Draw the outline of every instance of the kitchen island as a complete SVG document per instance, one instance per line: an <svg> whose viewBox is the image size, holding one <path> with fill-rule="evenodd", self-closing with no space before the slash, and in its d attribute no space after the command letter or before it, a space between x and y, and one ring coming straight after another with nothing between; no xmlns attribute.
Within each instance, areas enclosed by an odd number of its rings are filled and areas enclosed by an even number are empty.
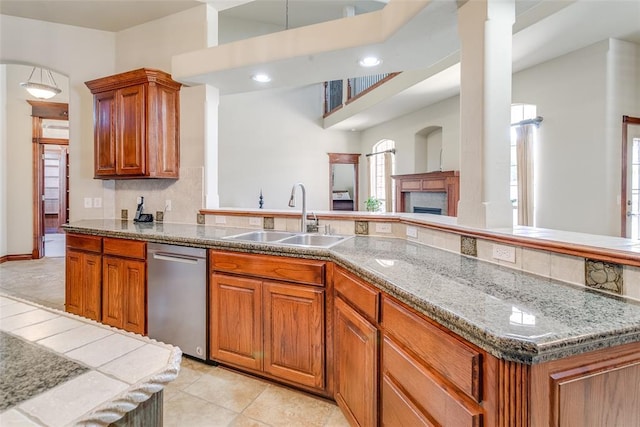
<svg viewBox="0 0 640 427"><path fill-rule="evenodd" d="M372 426L380 416L388 422L426 420L432 423L438 408L424 409L430 404L411 394L410 383L420 376L427 378L416 390L430 387L461 410L461 417L450 421L448 409L438 423L446 425L569 425L566 421L582 416L602 423L613 418L595 402L607 398L609 408L616 408L624 426L639 422L637 411L637 385L640 380L640 306L637 301L534 275L402 239L366 236L354 236L330 248L324 248L263 242L242 242L227 237L250 230L213 226L163 223L139 224L116 220L88 220L65 226L67 233L210 248L210 257L222 256L226 253L269 258L317 260L326 262L326 334L325 347L327 380L324 394L335 399L354 424L360 423L357 411L349 406L349 396L340 396L340 376L350 369L362 369L361 365L341 356L342 331L355 330L340 325L355 322L370 332L359 335L373 354L366 369L373 373L373 388L380 382L381 404L376 408L377 397L372 395ZM241 275L223 265L220 271L211 271L211 278ZM582 393L581 406L572 405L572 396ZM371 294L371 311L359 304ZM626 378L631 382L612 386L605 383ZM416 373L402 377L413 368ZM339 373L342 362L348 367Z"/></svg>
<svg viewBox="0 0 640 427"><path fill-rule="evenodd" d="M162 422L162 391L165 385L177 378L182 354L178 348L100 324L81 317L62 312L9 296L0 295L0 353L2 384L0 388L0 426L128 425L136 422L152 426Z"/></svg>

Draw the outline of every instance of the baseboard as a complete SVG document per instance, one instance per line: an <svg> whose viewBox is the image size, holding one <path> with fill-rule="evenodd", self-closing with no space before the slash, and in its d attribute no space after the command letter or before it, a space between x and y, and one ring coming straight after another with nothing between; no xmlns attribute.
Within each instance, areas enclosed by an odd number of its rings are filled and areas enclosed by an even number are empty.
<svg viewBox="0 0 640 427"><path fill-rule="evenodd" d="M21 255L7 255L0 257L0 264L5 262L12 261L32 260L33 256L30 254L23 254Z"/></svg>

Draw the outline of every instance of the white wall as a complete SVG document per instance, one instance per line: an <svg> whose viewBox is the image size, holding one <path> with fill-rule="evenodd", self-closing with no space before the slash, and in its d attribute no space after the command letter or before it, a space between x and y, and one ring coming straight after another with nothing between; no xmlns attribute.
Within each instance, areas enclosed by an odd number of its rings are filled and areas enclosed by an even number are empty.
<svg viewBox="0 0 640 427"><path fill-rule="evenodd" d="M353 132L325 130L321 127L322 109L322 85L313 85L300 88L273 90L222 96L220 100L219 117L219 173L220 207L233 207L257 208L259 193L262 188L265 209L289 209L287 205L293 183L303 182L307 190L307 210L329 210L329 152L358 153L360 148L358 134Z"/></svg>
<svg viewBox="0 0 640 427"><path fill-rule="evenodd" d="M83 204L83 197L102 197L102 185L93 178L93 110L91 94L83 83L85 81L113 73L115 61L115 37L112 33L9 16L0 14L0 63L16 63L41 65L68 77L69 81L68 95L70 122L70 217L71 221L86 218L100 218L104 216L103 209L84 209ZM5 200L8 223L15 232L10 236L2 234L2 239L7 238L7 254L31 254L33 229L31 204L25 207L8 194ZM31 171L31 151L27 158L14 158L8 152L6 164L22 164L27 171ZM18 184L21 192L31 197L32 181L30 176ZM28 223L20 223L20 227L14 226L13 218L28 218Z"/></svg>
<svg viewBox="0 0 640 427"><path fill-rule="evenodd" d="M224 11L220 12L221 16L219 22L219 44L224 44L236 41L284 30L282 26L262 22L237 19L232 17L226 16Z"/></svg>
<svg viewBox="0 0 640 427"><path fill-rule="evenodd" d="M370 153L374 144L383 139L390 139L395 141L396 152L395 159L396 163L395 174L408 174L426 172L422 170L416 170L415 156L416 152L416 143L424 143L424 141L417 142L415 135L425 128L434 126L442 127L441 139L442 143L442 162L443 170L459 170L459 152L460 148L459 137L460 122L459 113L459 97L455 96L399 118L385 122L362 132L361 143L363 153ZM361 170L360 182L365 184L361 187L360 198L365 201L368 196L367 189L368 178L365 166Z"/></svg>
<svg viewBox="0 0 640 427"><path fill-rule="evenodd" d="M0 240L0 257L7 255L7 235L8 231L7 222L7 177L7 129L6 125L7 121L6 116L7 109L6 94L7 87L6 82L6 65L0 64L0 98L0 236L4 236Z"/></svg>
<svg viewBox="0 0 640 427"><path fill-rule="evenodd" d="M119 219L122 209L127 209L129 218L133 217L137 203L137 196L145 197L144 211L155 216L157 211L164 211L166 201L171 200L172 210L164 214L164 220L168 222L178 222L195 223L198 210L204 207L204 168L205 164L204 147L206 139L206 123L205 108L207 92L204 86L181 88L180 95L180 180L153 180L143 179L104 181L105 190L113 196L113 209L107 214ZM160 69L171 73L171 59L174 55L207 47L209 44L217 42L217 37L212 38L210 26L217 26L217 13L208 6L203 4L182 12L124 30L116 34L116 69L121 72L143 67Z"/></svg>
<svg viewBox="0 0 640 427"><path fill-rule="evenodd" d="M614 169L608 160L619 147L619 141L608 141L606 137L607 109L607 91L606 82L608 41L604 41L521 72L514 76L513 102L537 105L537 113L545 118L539 130L539 145L536 150L535 169L536 197L535 215L537 227L604 234L616 234L615 219L618 215L616 208L619 186L610 181L610 177L619 176L619 167Z"/></svg>

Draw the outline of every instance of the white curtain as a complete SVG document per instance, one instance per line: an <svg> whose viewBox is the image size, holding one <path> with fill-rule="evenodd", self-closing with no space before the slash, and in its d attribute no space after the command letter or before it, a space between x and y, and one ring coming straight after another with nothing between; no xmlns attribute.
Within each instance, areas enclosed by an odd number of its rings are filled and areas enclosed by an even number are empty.
<svg viewBox="0 0 640 427"><path fill-rule="evenodd" d="M535 125L531 124L516 127L516 144L517 166L518 198L518 225L533 226L533 167L533 145L534 141Z"/></svg>
<svg viewBox="0 0 640 427"><path fill-rule="evenodd" d="M384 172L385 194L385 212L393 212L393 184L391 176L393 173L393 152L385 152L384 155Z"/></svg>

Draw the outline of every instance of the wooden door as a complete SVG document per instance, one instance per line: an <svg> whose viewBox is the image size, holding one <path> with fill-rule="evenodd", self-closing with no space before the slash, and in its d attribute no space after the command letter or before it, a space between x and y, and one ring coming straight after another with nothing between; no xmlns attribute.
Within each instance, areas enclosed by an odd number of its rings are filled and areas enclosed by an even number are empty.
<svg viewBox="0 0 640 427"><path fill-rule="evenodd" d="M95 177L108 176L112 176L116 175L116 134L115 129L116 107L115 101L116 91L108 91L94 95L94 169Z"/></svg>
<svg viewBox="0 0 640 427"><path fill-rule="evenodd" d="M314 286L298 285L270 282L263 283L264 312L264 371L280 378L318 389L323 389L325 385L324 332L324 289Z"/></svg>
<svg viewBox="0 0 640 427"><path fill-rule="evenodd" d="M65 260L65 310L68 312L79 315L83 315L83 310L82 305L83 297L82 286L83 282L82 278L83 271L82 267L83 263L83 252L67 248Z"/></svg>
<svg viewBox="0 0 640 427"><path fill-rule="evenodd" d="M336 401L352 425L361 426L377 426L377 404L378 400L377 385L378 359L377 351L378 347L378 333L376 327L369 322L341 299L335 298L334 344Z"/></svg>
<svg viewBox="0 0 640 427"><path fill-rule="evenodd" d="M123 260L122 265L122 273L124 277L123 329L132 332L144 335L146 334L146 262L137 260Z"/></svg>
<svg viewBox="0 0 640 427"><path fill-rule="evenodd" d="M102 323L122 329L124 325L124 297L125 287L123 274L124 260L117 257L103 256L102 282Z"/></svg>
<svg viewBox="0 0 640 427"><path fill-rule="evenodd" d="M116 171L117 175L146 175L146 142L145 95L145 85L136 85L116 90L116 109L117 119L115 124L116 130Z"/></svg>
<svg viewBox="0 0 640 427"><path fill-rule="evenodd" d="M84 279L83 284L83 315L96 321L100 321L101 316L102 264L102 255L94 253L84 253L82 266Z"/></svg>
<svg viewBox="0 0 640 427"><path fill-rule="evenodd" d="M263 331L262 326L262 284L259 280L236 277L213 273L210 280L210 357L215 360L260 371L263 365L262 344Z"/></svg>

